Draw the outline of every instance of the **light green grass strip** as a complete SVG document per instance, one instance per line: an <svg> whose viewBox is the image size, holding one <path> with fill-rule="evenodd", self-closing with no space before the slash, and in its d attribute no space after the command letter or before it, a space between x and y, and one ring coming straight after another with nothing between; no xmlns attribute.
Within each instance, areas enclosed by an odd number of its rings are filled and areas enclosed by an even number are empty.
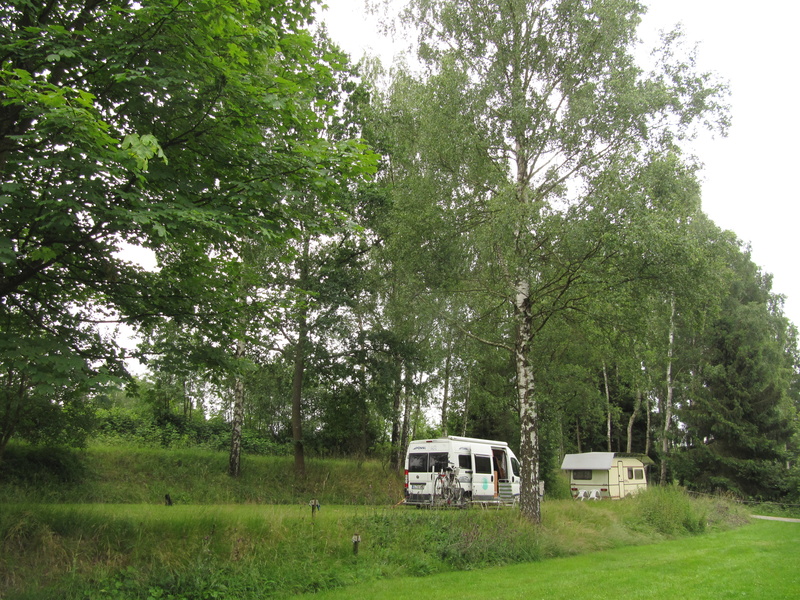
<svg viewBox="0 0 800 600"><path fill-rule="evenodd" d="M363 598L373 600L418 600L422 598L457 598L461 600L554 600L565 599L620 600L650 599L713 600L737 599L794 600L800 598L800 523L760 521L736 530L638 547L629 547L583 555L509 567L446 574L423 578L408 578L380 581L330 592L298 597L319 600Z"/></svg>

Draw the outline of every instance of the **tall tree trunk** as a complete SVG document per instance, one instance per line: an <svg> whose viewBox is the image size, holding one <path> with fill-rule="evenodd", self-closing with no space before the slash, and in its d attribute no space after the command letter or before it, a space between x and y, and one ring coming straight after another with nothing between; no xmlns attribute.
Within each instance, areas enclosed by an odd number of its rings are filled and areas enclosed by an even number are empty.
<svg viewBox="0 0 800 600"><path fill-rule="evenodd" d="M402 379L402 363L399 355L394 355L395 369L395 376L392 413L391 451L390 462L390 467L395 471L399 472L401 469L401 425Z"/></svg>
<svg viewBox="0 0 800 600"><path fill-rule="evenodd" d="M645 450L645 454L649 456L651 448L651 429L652 425L651 420L652 414L650 398L648 394L645 398L646 422L646 427Z"/></svg>
<svg viewBox="0 0 800 600"><path fill-rule="evenodd" d="M183 414L184 418L191 418L193 406L191 395L189 391L189 386L186 377L183 377L182 380L183 404Z"/></svg>
<svg viewBox="0 0 800 600"><path fill-rule="evenodd" d="M515 359L516 382L519 405L521 435L520 448L522 467L522 478L520 496L520 511L530 521L537 524L541 522L541 512L539 492L539 463L538 408L534 393L534 383L533 370L529 357L529 353L533 337L532 317L530 299L530 284L525 280L521 280L516 283L515 310L517 325L514 353Z"/></svg>
<svg viewBox="0 0 800 600"><path fill-rule="evenodd" d="M667 457L669 450L669 433L672 416L673 392L672 367L674 336L675 301L673 295L670 304L670 315L668 339L666 378L666 396L663 409L664 421L662 435L662 456L660 474L660 485L666 485L667 481Z"/></svg>
<svg viewBox="0 0 800 600"><path fill-rule="evenodd" d="M411 425L409 441L418 437L417 430L418 424L424 419L422 407L422 398L421 394L413 394L414 402L414 410L413 414L414 416L411 421Z"/></svg>
<svg viewBox="0 0 800 600"><path fill-rule="evenodd" d="M468 419L470 402L471 386L471 375L467 374L467 385L465 395L463 412L462 427L462 436L467 436Z"/></svg>
<svg viewBox="0 0 800 600"><path fill-rule="evenodd" d="M242 431L244 416L244 383L242 375L237 373L234 383L231 442L228 473L232 477L239 477L241 470L241 445ZM244 356L245 350L245 346L244 341L238 339L236 347L235 356L238 360Z"/></svg>
<svg viewBox="0 0 800 600"><path fill-rule="evenodd" d="M607 372L605 361L604 360L602 366L606 401L607 417L606 421L607 449L610 453L612 450L612 420L610 394Z"/></svg>
<svg viewBox="0 0 800 600"><path fill-rule="evenodd" d="M444 374L443 397L441 415L441 420L442 436L447 438L448 432L447 420L449 396L452 355L452 336L448 342L448 345Z"/></svg>
<svg viewBox="0 0 800 600"><path fill-rule="evenodd" d="M357 453L360 460L365 459L367 455L369 426L369 410L365 402L362 402L361 413L360 436Z"/></svg>
<svg viewBox="0 0 800 600"><path fill-rule="evenodd" d="M304 307L298 319L298 338L294 358L294 368L292 390L292 428L294 452L294 463L295 475L299 478L305 478L305 471L304 448L302 430L302 401L305 360L305 351L308 335L307 312Z"/></svg>
<svg viewBox="0 0 800 600"><path fill-rule="evenodd" d="M641 390L637 385L636 397L634 407L631 415L628 421L627 430L627 436L626 453L632 453L632 436L634 423L641 406L642 400L642 394Z"/></svg>
<svg viewBox="0 0 800 600"><path fill-rule="evenodd" d="M404 370L405 371L403 379L403 402L404 408L402 428L401 443L400 447L402 456L409 443L409 434L411 423L411 413L413 396L410 392L411 388L411 380L410 369L406 366Z"/></svg>
<svg viewBox="0 0 800 600"><path fill-rule="evenodd" d="M4 406L3 414L0 417L0 462L1 464L7 447L14 435L18 424L22 417L22 409L27 399L28 395L26 391L27 387L27 377L18 374L19 382L14 381L15 377L12 373L5 383L2 397Z"/></svg>
<svg viewBox="0 0 800 600"><path fill-rule="evenodd" d="M305 476L305 467L304 446L302 428L302 404L306 351L308 336L308 310L307 297L304 297L297 319L298 334L293 363L292 398L292 429L295 476L302 480ZM308 235L303 238L302 255L299 267L298 286L300 290L308 290L310 239Z"/></svg>

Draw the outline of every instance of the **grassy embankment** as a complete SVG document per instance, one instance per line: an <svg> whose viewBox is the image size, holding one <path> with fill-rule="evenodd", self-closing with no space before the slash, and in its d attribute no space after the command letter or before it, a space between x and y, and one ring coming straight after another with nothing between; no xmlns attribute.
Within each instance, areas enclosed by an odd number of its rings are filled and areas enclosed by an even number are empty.
<svg viewBox="0 0 800 600"><path fill-rule="evenodd" d="M94 450L80 463L61 470L56 478L28 467L25 478L9 464L3 474L0 519L0 596L9 599L88 598L157 598L188 599L285 597L292 594L343 587L357 583L521 563L649 543L734 526L745 520L739 507L717 499L693 501L676 489L659 489L625 502L577 503L565 500L545 501L541 528L525 522L516 510L427 511L393 506L400 494L400 482L377 463L348 461L309 461L309 477L303 484L293 483L291 460L249 458L241 480L231 481L225 474L225 455L195 452ZM307 503L312 496L320 499L323 508L313 516ZM358 556L353 552L352 534L361 535ZM177 502L173 507L162 504L166 492Z"/></svg>
<svg viewBox="0 0 800 600"><path fill-rule="evenodd" d="M301 597L307 600L342 600L358 597L373 600L417 600L420 596L449 598L456 597L460 600L527 600L545 598L549 600L573 600L577 598L590 598L594 600L642 599L683 600L724 600L728 599L793 600L800 598L800 572L797 568L797 556L800 551L800 523L758 522L741 528L644 546L630 546L576 556L463 573L444 573L425 578L424 595L420 593L420 579L407 577L393 580L390 585L377 581Z"/></svg>

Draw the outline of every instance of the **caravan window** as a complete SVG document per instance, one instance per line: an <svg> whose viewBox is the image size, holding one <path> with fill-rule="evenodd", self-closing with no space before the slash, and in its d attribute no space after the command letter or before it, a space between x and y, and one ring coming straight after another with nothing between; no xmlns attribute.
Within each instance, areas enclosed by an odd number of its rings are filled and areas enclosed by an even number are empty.
<svg viewBox="0 0 800 600"><path fill-rule="evenodd" d="M492 472L492 458L488 456L475 455L475 469L476 473L491 474Z"/></svg>
<svg viewBox="0 0 800 600"><path fill-rule="evenodd" d="M458 458L459 465L458 465L460 469L471 470L472 466L471 455L466 454L461 454Z"/></svg>
<svg viewBox="0 0 800 600"><path fill-rule="evenodd" d="M572 470L572 478L575 480L592 480L592 470Z"/></svg>
<svg viewBox="0 0 800 600"><path fill-rule="evenodd" d="M630 467L627 469L628 473L628 479L640 480L644 480L644 473L643 469L635 469Z"/></svg>
<svg viewBox="0 0 800 600"><path fill-rule="evenodd" d="M445 470L449 467L448 452L442 452L440 453L430 453L430 460L433 472L440 472Z"/></svg>
<svg viewBox="0 0 800 600"><path fill-rule="evenodd" d="M428 472L428 453L413 453L409 454L408 461L408 468L409 472Z"/></svg>

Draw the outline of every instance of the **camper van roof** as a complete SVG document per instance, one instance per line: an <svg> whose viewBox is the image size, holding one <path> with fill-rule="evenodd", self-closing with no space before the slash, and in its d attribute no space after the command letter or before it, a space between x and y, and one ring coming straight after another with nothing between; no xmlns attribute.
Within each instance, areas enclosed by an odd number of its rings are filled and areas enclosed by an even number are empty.
<svg viewBox="0 0 800 600"><path fill-rule="evenodd" d="M572 454L566 454L562 463L561 468L563 470L607 470L611 467L615 453L611 452L588 452L590 453Z"/></svg>
<svg viewBox="0 0 800 600"><path fill-rule="evenodd" d="M495 446L500 446L504 447L508 446L508 442L503 441L457 436L451 436L453 435L443 438L436 438L413 440L409 442L409 445L415 444L436 443L444 443L452 441L459 442L476 443Z"/></svg>

